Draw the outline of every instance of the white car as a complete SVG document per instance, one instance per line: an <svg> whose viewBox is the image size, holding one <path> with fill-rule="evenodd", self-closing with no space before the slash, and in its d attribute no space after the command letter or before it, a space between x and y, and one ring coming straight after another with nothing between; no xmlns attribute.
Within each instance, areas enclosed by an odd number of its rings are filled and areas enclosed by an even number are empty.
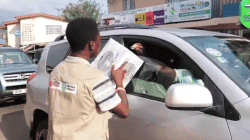
<svg viewBox="0 0 250 140"><path fill-rule="evenodd" d="M110 37L118 41L128 48L135 43L141 43L145 48L148 54L148 58L157 60L165 64L173 69L178 69L191 72L194 79L199 79L204 85L197 84L183 81L182 83L176 82L169 87L164 85L164 75L160 77L152 71L143 73L147 76L153 73L152 78L141 79L137 73L126 88L130 109L130 115L127 119L123 120L113 116L109 123L111 140L132 140L141 139L145 140L182 139L232 140L245 140L250 138L250 52L250 41L244 38L238 36L200 30L184 29L179 29L175 28L169 29L160 28L142 29L147 27L142 26L140 30L135 27L125 27L131 29L115 29L115 26L109 28L103 28L108 31L101 31L101 44L104 45ZM65 59L69 51L69 45L66 39L62 40L56 41L46 46L43 52L36 72L30 78L27 87L27 99L24 110L26 121L30 129L31 138L37 139L46 139L48 123L48 103L47 99L50 73L56 65Z"/></svg>

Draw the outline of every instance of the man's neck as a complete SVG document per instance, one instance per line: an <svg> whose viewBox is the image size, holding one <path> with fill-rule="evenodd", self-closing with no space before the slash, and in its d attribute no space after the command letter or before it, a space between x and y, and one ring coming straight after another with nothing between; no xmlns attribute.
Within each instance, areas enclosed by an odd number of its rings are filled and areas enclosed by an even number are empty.
<svg viewBox="0 0 250 140"><path fill-rule="evenodd" d="M83 58L84 59L88 61L90 60L90 57L89 52L84 51L80 53L71 53L70 56Z"/></svg>

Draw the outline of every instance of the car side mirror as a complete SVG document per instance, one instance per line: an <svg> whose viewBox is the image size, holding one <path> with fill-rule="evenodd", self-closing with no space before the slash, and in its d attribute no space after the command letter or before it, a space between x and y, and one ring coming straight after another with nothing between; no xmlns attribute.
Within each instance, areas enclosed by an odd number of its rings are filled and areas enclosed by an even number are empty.
<svg viewBox="0 0 250 140"><path fill-rule="evenodd" d="M31 61L34 61L32 62L38 64L39 60L36 58L35 58Z"/></svg>
<svg viewBox="0 0 250 140"><path fill-rule="evenodd" d="M212 106L213 102L212 96L210 92L206 87L196 84L175 84L171 86L170 87L167 92L166 99L165 97L165 102L166 106L170 109L179 110L198 110L206 108Z"/></svg>

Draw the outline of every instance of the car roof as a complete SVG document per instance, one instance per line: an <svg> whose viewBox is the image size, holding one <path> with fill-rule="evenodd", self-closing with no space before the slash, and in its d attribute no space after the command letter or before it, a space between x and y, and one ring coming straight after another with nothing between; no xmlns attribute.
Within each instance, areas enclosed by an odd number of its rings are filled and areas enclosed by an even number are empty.
<svg viewBox="0 0 250 140"><path fill-rule="evenodd" d="M172 27L159 28L155 28L151 26L143 26L139 25L133 26L122 26L118 25L114 26L104 26L99 28L100 33L105 36L108 35L129 35L127 34L134 35L132 34L137 35L141 34L148 35L146 34L154 35L150 33L149 32L153 30L155 34L161 34L165 32L166 33L174 35L180 37L185 37L204 36L216 36L239 37L241 37L236 35L230 34L217 32L204 30L194 29L187 29ZM55 40L55 42L60 40L67 39L63 37L67 35L65 35L66 34L58 36Z"/></svg>
<svg viewBox="0 0 250 140"><path fill-rule="evenodd" d="M176 35L180 37L184 37L199 36L233 36L238 37L235 35L229 34L216 32L203 30L194 29L190 29L174 28L154 28L154 30L157 30L166 32Z"/></svg>

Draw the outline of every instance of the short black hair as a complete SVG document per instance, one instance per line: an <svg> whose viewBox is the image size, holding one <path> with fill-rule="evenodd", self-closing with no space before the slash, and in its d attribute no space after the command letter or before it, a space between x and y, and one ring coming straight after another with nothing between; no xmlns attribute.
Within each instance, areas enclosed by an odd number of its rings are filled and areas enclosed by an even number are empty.
<svg viewBox="0 0 250 140"><path fill-rule="evenodd" d="M89 18L79 18L71 21L68 25L66 31L66 36L68 41L70 45L71 51L74 53L84 50L86 45L92 41L95 41L97 38L97 36L99 33L97 26L97 23L93 20Z"/></svg>

